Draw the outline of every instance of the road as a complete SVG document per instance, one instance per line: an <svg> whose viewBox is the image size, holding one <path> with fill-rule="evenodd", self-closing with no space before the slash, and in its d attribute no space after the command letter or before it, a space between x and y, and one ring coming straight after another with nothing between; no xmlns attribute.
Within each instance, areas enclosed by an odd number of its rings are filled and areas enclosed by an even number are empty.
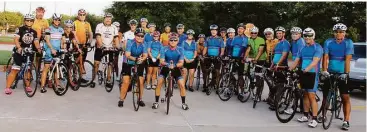
<svg viewBox="0 0 367 132"><path fill-rule="evenodd" d="M49 132L82 131L95 132L108 131L163 132L167 131L184 132L240 132L247 131L266 132L271 131L294 132L325 131L320 123L317 128L308 128L307 123L299 123L295 120L302 115L297 113L291 122L283 124L279 122L276 117L274 112L269 110L267 104L263 102L259 103L255 109L252 108L252 99L245 103L240 103L235 97L226 102L221 101L215 94L208 96L199 91L187 92L187 101L190 108L187 112L181 109L181 101L178 90L174 90L173 102L169 115L165 114L166 106L161 103L159 109L153 110L151 106L154 100L154 91L151 90L145 91L144 100L147 106L140 108L138 112L133 111L132 97L129 92L123 108L117 107L119 92L116 82L112 93L107 93L102 86L97 85L96 88L80 88L79 91L69 91L62 97L55 95L51 88L44 94L39 92L32 98L25 97L21 82L11 95L0 94L0 127L1 131L22 132L20 131L35 132ZM366 95L358 91L352 93L352 104L351 127L349 131L354 132L362 132L366 131ZM338 120L333 120L332 126L326 131L340 131L342 121ZM0 71L0 83L5 85L5 74ZM268 91L266 87L262 97L267 97ZM87 59L92 59L93 55L89 54Z"/></svg>

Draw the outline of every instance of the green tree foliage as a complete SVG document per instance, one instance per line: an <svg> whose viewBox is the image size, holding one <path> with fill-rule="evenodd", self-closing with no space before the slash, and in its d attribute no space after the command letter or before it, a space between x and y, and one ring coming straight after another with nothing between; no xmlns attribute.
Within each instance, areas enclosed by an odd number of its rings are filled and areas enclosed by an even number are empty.
<svg viewBox="0 0 367 132"><path fill-rule="evenodd" d="M4 12L0 12L0 26L5 27L7 22L10 25L14 25L14 27L20 27L18 26L22 25L23 21L23 15L19 12L10 12L6 11Z"/></svg>

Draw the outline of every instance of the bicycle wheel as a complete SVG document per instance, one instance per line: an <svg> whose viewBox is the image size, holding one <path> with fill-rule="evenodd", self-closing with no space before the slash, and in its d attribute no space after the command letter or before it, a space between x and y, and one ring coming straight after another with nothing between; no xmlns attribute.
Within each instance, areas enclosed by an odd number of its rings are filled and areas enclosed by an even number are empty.
<svg viewBox="0 0 367 132"><path fill-rule="evenodd" d="M344 119L340 117L340 113L342 108L342 100L340 96L338 94L336 97L336 109L334 110L336 110L335 114L335 118L338 119L342 119L340 120Z"/></svg>
<svg viewBox="0 0 367 132"><path fill-rule="evenodd" d="M323 108L323 112L324 118L322 122L323 123L323 127L326 131L330 126L335 113L335 95L333 91L332 92L328 92L330 93L328 94L324 109Z"/></svg>
<svg viewBox="0 0 367 132"><path fill-rule="evenodd" d="M275 108L276 116L277 118L280 122L285 123L289 122L294 116L295 115L298 101L298 99L293 91L289 88L284 88L276 87L279 88L275 98ZM292 109L292 113L286 113L285 110L289 110L287 109Z"/></svg>
<svg viewBox="0 0 367 132"><path fill-rule="evenodd" d="M208 75L206 80L208 81L206 81L207 87L206 95L208 95L209 96L213 90L214 88L215 82L213 82L213 77L214 77L212 73L213 72L209 72L207 73L211 75Z"/></svg>
<svg viewBox="0 0 367 132"><path fill-rule="evenodd" d="M6 78L7 78L11 71L13 63L14 63L13 57L10 57L8 60L6 67L6 72L5 70L6 74ZM15 89L18 81L18 79L16 78L13 83L10 87L11 89Z"/></svg>
<svg viewBox="0 0 367 132"><path fill-rule="evenodd" d="M84 74L84 77L82 77L80 85L80 87L87 87L89 86L94 87L95 85L96 84L92 83L94 68L94 65L89 60L85 60L84 65L84 67L86 74Z"/></svg>
<svg viewBox="0 0 367 132"><path fill-rule="evenodd" d="M257 102L260 102L261 100L262 93L264 84L264 81L262 80L257 80L261 82L259 82L259 87L257 87L255 93L256 93L255 96L253 106L254 109L256 106Z"/></svg>
<svg viewBox="0 0 367 132"><path fill-rule="evenodd" d="M68 79L69 79L68 81L70 86L73 91L76 91L80 88L80 84L81 74L80 70L78 66L75 62L71 62L69 63L68 72L68 76L69 74Z"/></svg>
<svg viewBox="0 0 367 132"><path fill-rule="evenodd" d="M166 106L167 104L166 115L170 114L169 113L169 111L170 101L171 97L173 88L172 89L173 85L172 86L173 82L172 80L173 80L170 76L168 80L168 85L166 93L165 97L166 95Z"/></svg>
<svg viewBox="0 0 367 132"><path fill-rule="evenodd" d="M239 93L241 94L238 94L238 98L240 101L240 102L244 103L248 101L252 94L252 88L250 88L250 78L249 80L248 76L244 75L244 90Z"/></svg>
<svg viewBox="0 0 367 132"><path fill-rule="evenodd" d="M68 70L65 64L61 63L59 63L58 66L59 67L54 69L52 77L53 84L52 86L54 91L56 95L61 96L62 96L66 93L68 89L68 85L69 83L67 78L68 76ZM57 73L57 68L59 73L55 77L55 73ZM59 84L56 83L58 80Z"/></svg>
<svg viewBox="0 0 367 132"><path fill-rule="evenodd" d="M133 98L133 103L134 109L136 112L137 110L138 112L139 106L140 90L139 85L134 84L137 83L138 83L138 77L134 77L138 75L134 75L133 79L132 79L131 83Z"/></svg>
<svg viewBox="0 0 367 132"><path fill-rule="evenodd" d="M112 63L110 65L109 63L107 67L105 67L104 72L105 73L104 76L105 80L104 78L105 84L104 82L105 86L105 90L108 92L111 92L113 88L115 80L114 67ZM107 71L110 71L107 69L111 69L110 72ZM108 72L110 75L108 78Z"/></svg>
<svg viewBox="0 0 367 132"><path fill-rule="evenodd" d="M196 79L196 90L198 91L199 90L200 82L200 66L198 66L197 74Z"/></svg>
<svg viewBox="0 0 367 132"><path fill-rule="evenodd" d="M232 86L233 86L230 81L230 75L231 74L228 73L224 74L221 78L219 82L220 86L218 89L218 97L223 101L228 101L233 95L233 90Z"/></svg>
<svg viewBox="0 0 367 132"><path fill-rule="evenodd" d="M38 81L39 83L38 72L37 73L36 68L34 64L32 64L26 69L25 70L23 74L23 81L24 91L28 98L29 97L33 97L35 94L39 85ZM27 86L31 88L33 90L31 91L27 91L26 88ZM28 82L28 86L27 84Z"/></svg>

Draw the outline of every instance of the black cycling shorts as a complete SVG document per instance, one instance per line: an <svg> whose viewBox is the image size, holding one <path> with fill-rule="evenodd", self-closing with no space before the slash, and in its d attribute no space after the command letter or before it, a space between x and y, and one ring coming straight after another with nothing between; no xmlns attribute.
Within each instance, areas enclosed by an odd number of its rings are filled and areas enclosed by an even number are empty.
<svg viewBox="0 0 367 132"><path fill-rule="evenodd" d="M179 67L178 69L177 67L173 69L171 73L173 77L177 80L182 79L181 71ZM159 77L162 77L167 78L169 72L169 68L167 67L162 67Z"/></svg>
<svg viewBox="0 0 367 132"><path fill-rule="evenodd" d="M109 58L109 62L113 62L114 57L114 53L116 52L107 51L109 52L103 52L102 49L98 48L96 48L94 56L94 60L96 61L100 61L103 59L101 58L105 56L106 55L110 55L108 56Z"/></svg>
<svg viewBox="0 0 367 132"><path fill-rule="evenodd" d="M132 68L135 66L130 64L124 63L122 65L122 71L121 75L124 76L129 76L133 75L131 74L132 72ZM143 76L144 71L145 63L141 63L143 64L140 64L136 67L138 67L137 70L137 75L141 77Z"/></svg>
<svg viewBox="0 0 367 132"><path fill-rule="evenodd" d="M338 81L337 83L338 89L339 87L340 94L349 94L350 92L350 88L348 86L348 81L342 80L336 80ZM324 80L323 83L322 89L323 91L323 95L325 98L328 94L330 87L330 78L328 78ZM347 80L349 80L348 78ZM331 83L333 83L332 81Z"/></svg>
<svg viewBox="0 0 367 132"><path fill-rule="evenodd" d="M198 60L196 58L193 62L189 63L184 62L184 66L183 64L184 68L189 69L196 69L197 67Z"/></svg>
<svg viewBox="0 0 367 132"><path fill-rule="evenodd" d="M153 62L151 58L149 58L147 59L148 67L159 67L159 61L161 60L157 59L156 62Z"/></svg>

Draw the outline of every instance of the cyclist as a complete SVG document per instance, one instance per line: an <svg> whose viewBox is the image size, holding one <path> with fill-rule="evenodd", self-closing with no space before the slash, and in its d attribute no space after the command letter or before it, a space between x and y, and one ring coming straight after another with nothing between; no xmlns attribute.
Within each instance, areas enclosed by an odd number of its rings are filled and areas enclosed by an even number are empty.
<svg viewBox="0 0 367 132"><path fill-rule="evenodd" d="M218 31L218 26L214 24L210 26L211 36L207 38L205 42L204 47L203 55L211 57L221 57L224 55L224 51L225 49L223 39L217 35ZM213 63L214 65L214 76L211 83L217 82L216 87L219 83L220 69L221 65L218 59L212 59L208 58L204 60L205 64L205 71L204 69L205 74L203 74L204 80L206 80L209 71L208 70L211 64ZM203 92L205 92L209 89L208 88L205 84L204 87ZM215 82L214 80L215 77Z"/></svg>
<svg viewBox="0 0 367 132"><path fill-rule="evenodd" d="M48 23L47 19L43 19L45 11L46 10L42 7L37 7L36 10L36 18L33 23L32 28L33 29L37 32L37 38L38 38L40 43L42 43L41 47L42 45L43 47L45 32L43 31L49 27L49 23ZM36 53L35 66L38 70L39 65L39 61L40 62L43 55L42 56L42 52L38 53Z"/></svg>
<svg viewBox="0 0 367 132"><path fill-rule="evenodd" d="M118 32L118 44L117 48L118 47L124 50L126 48L122 46L122 35L123 35L120 29L120 23L116 21L116 22L111 23L117 28ZM118 62L117 60L119 60L120 52L116 52L114 56L114 60L115 60L117 61L114 61L114 66L116 77L116 81L120 81L119 72Z"/></svg>
<svg viewBox="0 0 367 132"><path fill-rule="evenodd" d="M111 13L107 13L104 15L104 19L103 23L98 24L95 31L96 33L96 48L94 56L94 71L92 81L94 81L95 76L99 69L99 64L102 58L105 54L103 52L103 48L113 48L111 47L117 48L117 44L119 43L118 36L118 30L116 26L112 25L112 21L113 17ZM114 60L114 54L109 54L109 60L106 61L113 62ZM113 80L107 80L107 87L113 87L111 84ZM107 79L109 79L110 73L111 72L108 72L107 77L108 75ZM108 69L108 71L110 71L113 69Z"/></svg>
<svg viewBox="0 0 367 132"><path fill-rule="evenodd" d="M266 47L267 59L266 66L269 67L272 62L274 55L274 49L277 44L279 41L278 39L274 38L274 30L271 28L267 28L264 30L264 34L266 39L265 44L266 42Z"/></svg>
<svg viewBox="0 0 367 132"><path fill-rule="evenodd" d="M149 32L146 33L144 37L145 44L146 43L151 43L149 42L153 41L153 34L156 29L156 25L154 23L150 23L148 24Z"/></svg>
<svg viewBox="0 0 367 132"><path fill-rule="evenodd" d="M342 126L342 130L348 130L350 126L349 122L351 110L350 95L349 96L350 89L348 86L347 80L349 79L350 66L350 62L354 53L354 48L352 40L345 38L347 26L341 23L337 23L339 24L334 25L333 30L336 37L327 42L325 42L324 47L323 70L322 75L327 76L329 75L329 72L339 73L342 79L338 80L338 87L341 95L342 101L344 120ZM330 87L329 83L324 83L323 92L323 105L325 103L328 93ZM330 82L327 78L324 82Z"/></svg>
<svg viewBox="0 0 367 132"><path fill-rule="evenodd" d="M195 70L197 66L197 59L196 61L197 53L196 48L197 48L196 44L194 40L195 40L193 36L195 34L194 30L190 29L185 33L189 36L188 37L183 43L184 55L184 65L182 70L183 74L182 75L184 79L183 81L185 85L187 81L187 79L189 79L189 83L188 90L192 92L194 91L193 87L194 77Z"/></svg>
<svg viewBox="0 0 367 132"><path fill-rule="evenodd" d="M227 38L227 28L223 27L221 28L220 29L220 35L224 41L224 46L226 46Z"/></svg>
<svg viewBox="0 0 367 132"><path fill-rule="evenodd" d="M290 32L291 32L292 39L291 44L292 61L295 61L296 58L300 49L304 46L305 46L305 40L301 37L302 31L302 29L298 27L293 27Z"/></svg>
<svg viewBox="0 0 367 132"><path fill-rule="evenodd" d="M120 97L120 99L118 103L118 107L123 107L124 99L125 101L127 91L130 84L131 70L135 63L138 65L137 74L139 77L139 87L141 94L140 92L139 106L145 107L145 103L142 101L144 86L144 81L143 72L144 74L145 61L148 55L147 54L147 50L144 41L144 30L141 28L137 28L135 31L135 39L127 42L127 45L125 54L126 58L123 61L123 66L121 67L125 67L122 70L123 82L121 86Z"/></svg>
<svg viewBox="0 0 367 132"><path fill-rule="evenodd" d="M169 42L169 37L168 37L171 32L171 24L169 23L165 23L164 26L164 33L162 33L160 37L160 41L163 45L164 46L168 46Z"/></svg>
<svg viewBox="0 0 367 132"><path fill-rule="evenodd" d="M239 84L241 91L242 91L240 95L241 95L240 98L243 98L244 96L242 92L244 91L244 81L242 75L243 77L244 69L244 61L247 56L245 54L246 49L248 45L248 39L246 35L244 33L246 27L245 26L243 23L241 23L237 25L237 31L238 35L233 38L232 42L227 44L228 53L230 57L231 58L236 60L234 61L238 63L238 67L237 67L232 71L236 71L238 72L239 80ZM232 30L231 32L233 32Z"/></svg>
<svg viewBox="0 0 367 132"><path fill-rule="evenodd" d="M247 51L249 55L249 58L251 58L253 63L261 65L264 65L266 61L265 46L265 41L262 37L258 37L258 34L259 30L255 25L251 30L250 28L251 39L250 37L248 41L249 45L249 48L247 48ZM258 72L260 71L255 71Z"/></svg>
<svg viewBox="0 0 367 132"><path fill-rule="evenodd" d="M64 30L65 42L64 42L66 45L66 49L68 50L73 49L81 53L82 53L81 48L80 50L77 42L75 38L75 36L72 31L73 25L73 21L69 19L69 20L64 21Z"/></svg>
<svg viewBox="0 0 367 132"><path fill-rule="evenodd" d="M298 65L300 62L302 71L300 77L300 84L302 88L306 90L306 92L304 92L303 99L304 111L304 116L303 116L297 120L300 122L307 122L310 108L312 109L312 121L307 125L314 128L318 125L317 120L318 105L316 99L316 92L318 89L318 77L320 66L320 62L323 52L323 50L320 44L319 44L314 41L315 37L315 31L311 28L306 28L303 32L303 37L306 42L306 45L299 50L296 58L294 63L293 64L288 70L292 70L299 66Z"/></svg>
<svg viewBox="0 0 367 132"><path fill-rule="evenodd" d="M226 41L226 44L231 44L235 36L235 31L236 33L235 29L231 28L230 28L227 30L228 38ZM225 48L226 46L225 52L225 56L228 56L229 55L228 52L229 49L227 48L231 47L226 45Z"/></svg>
<svg viewBox="0 0 367 132"><path fill-rule="evenodd" d="M61 22L62 17L61 14L58 14L54 13L52 17L53 20L52 23L49 28L45 30L46 35L45 37L46 45L44 45L45 53L44 68L42 72L41 81L41 90L40 88L41 93L44 93L48 91L45 88L45 84L48 71L50 67L50 65L53 59L53 55L57 55L57 51L58 53L60 50L65 48L64 42L65 42L64 30L62 29L60 24ZM63 89L59 86L59 82L57 78L56 80L56 87L57 85L58 89ZM55 73L55 76L57 76L57 73Z"/></svg>
<svg viewBox="0 0 367 132"><path fill-rule="evenodd" d="M148 69L147 82L146 80L147 85L147 89L156 88L157 84L157 74L159 66L159 61L161 48L163 47L162 43L159 41L160 33L159 31L154 31L153 34L154 40L148 43L147 49L148 57ZM153 85L150 84L152 83ZM151 87L152 86L154 87Z"/></svg>
<svg viewBox="0 0 367 132"><path fill-rule="evenodd" d="M147 28L148 23L148 19L146 18L141 18L140 21L141 28L143 29L145 33L150 33L150 30L148 26Z"/></svg>
<svg viewBox="0 0 367 132"><path fill-rule="evenodd" d="M90 23L85 20L86 18L87 12L83 9L79 9L78 12L77 20L75 21L74 22L74 26L73 33L75 36L77 43L78 41L79 47L80 48L81 48L83 53L82 58L80 58L79 62L79 67L82 73L83 74L85 75L86 73L84 67L84 62L86 59L88 52L88 48L87 50L86 44L91 44L92 39L93 37L93 33L91 28ZM82 80L81 78L81 82L85 83L89 82L83 78Z"/></svg>
<svg viewBox="0 0 367 132"><path fill-rule="evenodd" d="M200 69L197 69L199 73L201 69L201 71L204 71L205 70L203 57L203 53L205 40L205 34L199 34L198 37L198 39L196 43L197 43L197 49L196 47L197 51L196 49L197 53L197 61L199 62L196 62L200 65ZM204 86L206 86L206 82L204 80ZM204 74L205 74L205 72L201 72Z"/></svg>
<svg viewBox="0 0 367 132"><path fill-rule="evenodd" d="M39 52L41 52L39 43L39 39L37 37L37 32L33 29L31 28L35 20L34 16L30 14L25 14L24 19L24 25L18 28L16 31L14 40L16 47L14 50L14 55L13 53L14 61L11 71L8 76L6 82L5 94L11 94L12 92L11 88L10 87L16 78L17 75L20 69L20 67L25 61L21 54L22 52L22 48L30 47L31 46ZM30 88L30 84L26 82L26 91L28 92L32 92L32 88ZM33 61L33 56L30 57L31 61L32 63Z"/></svg>
<svg viewBox="0 0 367 132"><path fill-rule="evenodd" d="M130 30L126 32L125 32L123 36L124 36L124 40L123 47L126 47L127 42L131 40L134 40L135 38L134 34L135 34L136 29L137 25L138 22L134 19L133 19L128 22L128 23L130 27Z"/></svg>
<svg viewBox="0 0 367 132"><path fill-rule="evenodd" d="M170 36L170 42L168 47L164 47L161 52L160 61L160 63L162 66L158 81L158 85L155 91L155 102L154 102L152 107L153 109L157 109L159 105L158 103L160 96L160 92L163 82L168 75L170 68L172 71L172 76L178 83L179 89L180 87L180 92L182 104L182 109L186 110L190 109L189 108L185 101L186 93L184 82L182 77L181 74L180 68L182 68L184 63L184 57L183 53L184 51L182 47L178 47L177 45L179 40L178 34L173 32ZM170 63L173 62L173 64Z"/></svg>
<svg viewBox="0 0 367 132"><path fill-rule="evenodd" d="M178 46L181 47L182 47L183 42L187 39L187 36L184 32L184 28L186 27L182 24L178 24L176 27L178 35L179 35L179 39Z"/></svg>

